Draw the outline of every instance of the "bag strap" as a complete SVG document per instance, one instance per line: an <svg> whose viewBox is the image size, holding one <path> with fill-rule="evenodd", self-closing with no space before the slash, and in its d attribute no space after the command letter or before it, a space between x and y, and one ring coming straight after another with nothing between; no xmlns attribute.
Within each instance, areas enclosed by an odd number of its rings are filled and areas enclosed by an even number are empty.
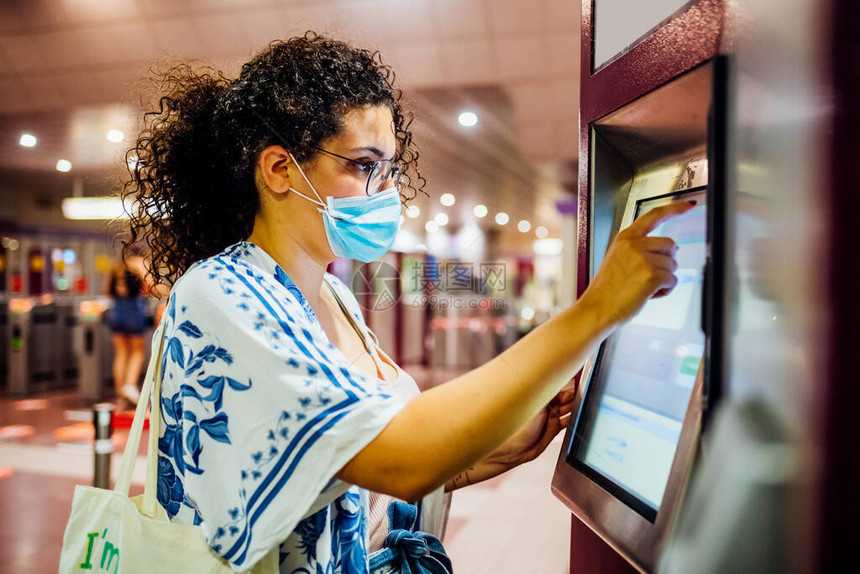
<svg viewBox="0 0 860 574"><path fill-rule="evenodd" d="M340 297L333 285L324 277L323 281L333 295L336 301L347 318L352 327L362 340L367 351L370 352L373 345L369 332L364 330L358 323L353 316L350 310Z"/></svg>
<svg viewBox="0 0 860 574"><path fill-rule="evenodd" d="M128 496L135 462L139 447L147 407L152 396L152 408L150 414L150 435L147 456L147 471L144 495L144 510L152 517L155 512L155 481L157 473L157 443L160 430L160 394L160 367L163 345L165 320L162 320L153 336L150 359L131 429L125 447L114 491L124 496Z"/></svg>
<svg viewBox="0 0 860 574"><path fill-rule="evenodd" d="M358 335L362 340L367 351L370 355L377 369L378 373L380 379L384 379L382 367L380 365L380 361L384 362L380 354L381 349L378 338L365 324L360 324L355 318L349 308L340 297L337 291L329 281L324 278L323 281L332 293L341 309L346 316L351 325ZM372 352L376 350L376 355Z"/></svg>
<svg viewBox="0 0 860 574"><path fill-rule="evenodd" d="M159 358L154 366L150 414L150 418L145 482L142 511L146 516L155 517L157 500L158 450L158 443L161 433L162 420L161 413L161 394L162 372L160 367L163 345L163 336L160 336L161 342L159 346Z"/></svg>

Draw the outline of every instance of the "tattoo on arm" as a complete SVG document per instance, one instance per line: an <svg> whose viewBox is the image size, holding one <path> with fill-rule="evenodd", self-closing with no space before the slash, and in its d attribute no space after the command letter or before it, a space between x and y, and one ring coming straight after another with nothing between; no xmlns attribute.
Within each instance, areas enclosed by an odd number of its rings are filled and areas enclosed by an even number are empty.
<svg viewBox="0 0 860 574"><path fill-rule="evenodd" d="M451 481L452 490L460 488L471 485L472 481L469 476L469 472L474 470L474 465L465 471L454 477Z"/></svg>

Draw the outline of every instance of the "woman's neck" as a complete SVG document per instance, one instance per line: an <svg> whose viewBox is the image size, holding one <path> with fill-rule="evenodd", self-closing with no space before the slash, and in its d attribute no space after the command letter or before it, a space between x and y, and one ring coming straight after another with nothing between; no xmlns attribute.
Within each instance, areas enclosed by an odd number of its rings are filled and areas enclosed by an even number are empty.
<svg viewBox="0 0 860 574"><path fill-rule="evenodd" d="M276 231L258 217L252 232L247 241L254 243L268 253L297 286L312 308L316 309L321 301L321 291L324 274L327 266L326 262L318 261L302 243L299 237L293 236L290 232L290 226L280 226Z"/></svg>

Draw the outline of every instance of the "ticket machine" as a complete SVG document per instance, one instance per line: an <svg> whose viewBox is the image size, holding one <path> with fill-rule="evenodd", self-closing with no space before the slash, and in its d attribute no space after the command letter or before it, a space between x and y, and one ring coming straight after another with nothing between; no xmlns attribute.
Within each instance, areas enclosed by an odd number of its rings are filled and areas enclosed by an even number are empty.
<svg viewBox="0 0 860 574"><path fill-rule="evenodd" d="M855 251L860 242L856 173L860 124L857 35L860 13L849 0L642 0L583 0L579 180L579 294L583 293L614 233L653 204L704 192L705 271L697 279L691 257L702 250L684 246L701 242L701 214L658 230L679 242L679 288L671 309L650 302L641 315L607 340L582 372L575 408L553 478L552 491L572 510L571 572L756 573L846 572L858 569L851 549L856 545L860 471L856 330L860 315ZM700 335L691 321L697 304L702 314Z"/></svg>
<svg viewBox="0 0 860 574"><path fill-rule="evenodd" d="M724 189L721 135L725 65L719 54L725 7L719 0L620 3L616 0L584 0L582 15L578 293L582 293L598 268L609 244L618 231L655 206L678 201L697 201L694 210L661 226L654 234L672 237L679 246L678 285L669 297L649 301L639 315L604 342L582 371L575 405L552 482L553 493L572 510L571 572L656 572L682 502L704 425L720 395L721 338L722 232Z"/></svg>

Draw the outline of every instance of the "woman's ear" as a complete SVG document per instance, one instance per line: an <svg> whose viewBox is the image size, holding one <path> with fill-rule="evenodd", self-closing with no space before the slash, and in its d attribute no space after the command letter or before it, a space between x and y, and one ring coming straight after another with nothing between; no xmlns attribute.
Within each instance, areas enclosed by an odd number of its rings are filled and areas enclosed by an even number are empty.
<svg viewBox="0 0 860 574"><path fill-rule="evenodd" d="M283 147L276 145L272 145L265 148L260 154L258 162L258 166L260 170L260 175L266 187L275 194L286 194L291 186L288 167L292 160L290 154Z"/></svg>

